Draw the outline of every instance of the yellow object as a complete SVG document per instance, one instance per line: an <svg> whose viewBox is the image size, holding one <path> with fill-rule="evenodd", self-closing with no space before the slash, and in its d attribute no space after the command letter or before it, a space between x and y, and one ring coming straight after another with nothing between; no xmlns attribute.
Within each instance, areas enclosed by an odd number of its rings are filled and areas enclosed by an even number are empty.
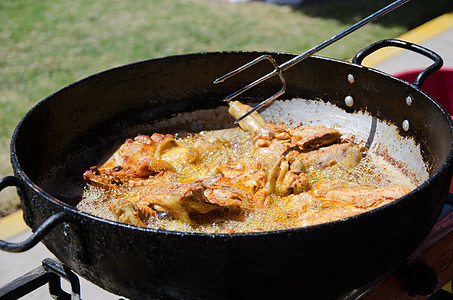
<svg viewBox="0 0 453 300"><path fill-rule="evenodd" d="M22 210L18 210L20 211L15 212L0 219L0 239L5 240L7 240L12 237L22 232L28 228L23 219L23 215Z"/></svg>

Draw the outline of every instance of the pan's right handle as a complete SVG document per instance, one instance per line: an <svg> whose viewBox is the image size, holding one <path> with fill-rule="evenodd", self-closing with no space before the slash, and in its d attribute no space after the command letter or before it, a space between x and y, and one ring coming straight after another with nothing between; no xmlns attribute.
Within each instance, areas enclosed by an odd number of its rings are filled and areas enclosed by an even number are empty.
<svg viewBox="0 0 453 300"><path fill-rule="evenodd" d="M394 39L386 39L374 43L370 45L359 51L356 55L351 61L356 64L361 64L364 58L370 54L384 47L390 47L390 46L402 48L421 54L429 58L435 62L429 66L418 74L416 78L413 83L417 88L421 88L427 78L437 71L441 68L443 64L443 60L438 54L424 47L408 42L400 40Z"/></svg>
<svg viewBox="0 0 453 300"><path fill-rule="evenodd" d="M54 227L63 222L68 221L69 217L66 211L63 211L53 215L43 222L34 232L31 236L24 241L16 243L8 242L0 240L0 249L4 251L11 252L23 252L28 250L34 246L42 240L45 235L51 231ZM20 189L22 186L20 181L17 177L11 176L7 176L0 179L0 191L9 186L14 186Z"/></svg>

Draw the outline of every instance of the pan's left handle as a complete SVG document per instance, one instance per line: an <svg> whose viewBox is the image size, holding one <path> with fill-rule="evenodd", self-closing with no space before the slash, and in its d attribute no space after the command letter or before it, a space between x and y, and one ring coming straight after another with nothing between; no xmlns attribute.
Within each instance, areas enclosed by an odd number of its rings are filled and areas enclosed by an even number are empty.
<svg viewBox="0 0 453 300"><path fill-rule="evenodd" d="M356 64L361 64L364 58L370 54L384 47L397 47L402 48L418 53L427 57L435 62L429 66L418 74L416 78L413 83L417 88L421 88L427 78L433 74L441 68L443 64L442 58L436 53L426 48L419 45L404 41L395 39L386 39L374 43L370 45L359 51L356 55L351 61Z"/></svg>
<svg viewBox="0 0 453 300"><path fill-rule="evenodd" d="M16 243L0 240L0 249L4 251L11 252L23 252L28 250L33 247L43 239L43 237L59 224L67 221L69 217L66 211L62 211L53 215L47 219L35 230L33 234L24 241ZM14 186L21 189L21 184L20 180L16 177L12 176L7 176L0 179L0 191L7 187Z"/></svg>

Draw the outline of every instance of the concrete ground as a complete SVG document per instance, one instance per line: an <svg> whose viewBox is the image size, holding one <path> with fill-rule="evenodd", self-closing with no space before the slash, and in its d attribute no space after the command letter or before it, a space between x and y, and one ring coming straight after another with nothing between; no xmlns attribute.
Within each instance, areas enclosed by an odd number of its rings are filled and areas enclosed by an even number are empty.
<svg viewBox="0 0 453 300"><path fill-rule="evenodd" d="M0 251L0 264L1 268L0 277L0 287L9 282L40 266L42 261L46 258L56 258L53 254L49 252L41 242L31 249L22 253L9 253ZM88 300L116 300L121 299L121 297L110 293L91 283L79 276L81 287L81 298ZM25 300L36 300L51 299L48 289L48 285L46 285L21 298ZM31 235L31 230L27 228L20 233L7 240L11 242L21 242ZM70 294L70 285L65 280L61 280L63 289ZM10 221L14 223L18 221Z"/></svg>
<svg viewBox="0 0 453 300"><path fill-rule="evenodd" d="M444 63L443 68L453 68L453 13L448 13L433 20L399 37L399 39L414 43L425 47L435 52L442 57ZM363 64L390 74L395 74L411 70L423 69L430 65L432 61L422 55L404 50L400 50L394 47L378 50L375 54L364 60Z"/></svg>
<svg viewBox="0 0 453 300"><path fill-rule="evenodd" d="M453 68L453 13L449 13L433 20L398 38L408 41L427 47L440 55L444 60L444 68ZM0 286L9 282L14 279L39 266L44 258L51 257L55 257L41 244L39 244L27 252L21 253L7 253L0 250L0 264L1 268L0 277ZM387 73L392 74L399 73L405 71L423 68L431 64L431 61L417 54L411 53L406 51L392 50L380 50L365 60L364 65L369 66ZM0 219L0 238L9 241L22 241L28 237L31 233L22 220L21 212ZM83 299L88 299L92 300L101 299L120 299L121 297L107 292L81 278L81 295ZM24 297L23 299L31 300L44 299L50 299L46 285L38 290ZM63 285L68 292L68 285Z"/></svg>

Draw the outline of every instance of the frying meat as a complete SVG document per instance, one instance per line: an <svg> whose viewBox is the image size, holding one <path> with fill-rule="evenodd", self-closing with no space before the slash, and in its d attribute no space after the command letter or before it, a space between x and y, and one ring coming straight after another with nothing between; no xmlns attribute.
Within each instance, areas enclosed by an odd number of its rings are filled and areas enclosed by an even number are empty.
<svg viewBox="0 0 453 300"><path fill-rule="evenodd" d="M240 127L246 131L253 133L257 131L260 128L266 125L266 122L262 118L257 112L253 112L250 116L243 120L239 122ZM243 115L251 109L251 107L243 104L238 101L229 101L229 108L228 113L237 119Z"/></svg>
<svg viewBox="0 0 453 300"><path fill-rule="evenodd" d="M389 203L401 197L410 192L410 191L407 187L399 186L392 186L381 188L373 188L366 186L358 185L360 184L339 180L329 180L322 183L313 190L313 194L315 197L322 198L328 201L338 203L342 205L352 205L358 208L364 208L364 209L376 207Z"/></svg>
<svg viewBox="0 0 453 300"><path fill-rule="evenodd" d="M205 189L203 185L199 183L179 183L171 180L166 176L161 174L145 181L143 186L131 193L127 200L120 203L113 202L115 207L127 206L131 205L143 220L148 220L152 217L156 217L158 213L165 213L169 216L180 220L187 223L192 223L191 214L205 214L219 208L217 205L209 202L203 196ZM122 212L117 210L117 216L121 217Z"/></svg>
<svg viewBox="0 0 453 300"><path fill-rule="evenodd" d="M194 149L175 142L173 136L153 134L151 137L140 135L133 139L128 139L107 159L105 163L91 168L84 173L84 179L101 186L117 189L121 187L128 191L128 198L120 201L113 200L111 206L118 219L128 223L141 225L137 218L144 220L156 217L157 213L165 213L169 216L187 223L193 223L192 218L218 210L226 210L230 212L235 212L239 209L250 209L263 206L266 195L264 189L266 174L264 169L259 162L244 164L236 162L226 162L216 166L211 177L186 183L181 182L182 178L177 174L177 170L194 163L198 158L198 153ZM175 151L177 155L167 156ZM155 169L155 165L164 167Z"/></svg>
<svg viewBox="0 0 453 300"><path fill-rule="evenodd" d="M360 149L356 146L350 143L344 143L342 144L336 144L325 147L320 148L316 151L302 152L297 156L301 161L306 168L311 167L315 167L324 168L328 166L332 166L338 163L342 165L347 168L352 168L356 166L360 161L361 157L361 153Z"/></svg>
<svg viewBox="0 0 453 300"><path fill-rule="evenodd" d="M349 168L353 168L360 162L361 152L360 148L351 143L338 143L340 139L340 135L338 131L334 129L330 129L323 126L312 126L300 128L296 130L280 125L269 125L259 129L255 138L255 146L260 153L267 156L272 155L276 158L286 157L291 163L297 158L304 168L317 167L324 168L339 163L344 165Z"/></svg>
<svg viewBox="0 0 453 300"><path fill-rule="evenodd" d="M381 188L374 188L342 180L332 179L324 182L315 187L311 190L297 195L292 195L283 199L280 204L285 207L287 213L293 214L292 225L295 227L318 224L332 221L352 216L389 203L401 197L410 192L407 187L397 186L392 186Z"/></svg>
<svg viewBox="0 0 453 300"><path fill-rule="evenodd" d="M340 137L340 132L334 129L321 126L311 126L309 127L305 127L293 129L291 132L291 143L295 144L303 149L317 149L323 146L330 145L337 142Z"/></svg>
<svg viewBox="0 0 453 300"><path fill-rule="evenodd" d="M291 194L298 194L308 189L308 181L306 176L303 172L303 166L298 159L294 160L294 163L290 165L290 164L286 157L282 156L270 170L267 182L266 187L268 194L275 193L281 196L285 196Z"/></svg>
<svg viewBox="0 0 453 300"><path fill-rule="evenodd" d="M219 175L219 179L209 186L205 194L209 202L218 204L224 206L234 201L241 201L237 204L243 208L262 207L264 204L266 194L264 189L266 178L266 173L260 162L253 162L249 164L242 164L232 161L219 165L216 170Z"/></svg>
<svg viewBox="0 0 453 300"><path fill-rule="evenodd" d="M265 216L245 231L254 231L270 227L265 223L280 224L285 228L302 226L335 220L357 214L388 203L410 192L409 188L396 185L378 188L349 181L327 178L319 183L312 170L330 170L335 174L335 168L354 170L360 164L364 154L362 148L343 139L338 130L318 125L293 127L280 124L266 124L258 113L254 113L239 124L249 133L239 139L237 130L231 129L199 134L185 134L180 139L170 134L139 135L132 139L128 139L83 175L89 186L97 186L119 196L107 197L110 208L117 220L139 226L152 226L160 220L173 220L194 226L226 222L230 219L237 221L239 216ZM234 100L230 105L230 113L237 118L251 108ZM225 229L220 232L235 232L235 229Z"/></svg>
<svg viewBox="0 0 453 300"><path fill-rule="evenodd" d="M84 173L84 179L103 185L120 185L136 178L145 178L156 175L162 172L172 172L185 165L193 162L198 158L198 153L196 149L190 147L186 147L174 141L174 136L168 134L164 135L155 133L151 136L139 135L133 139L127 139L106 161L99 166L94 166Z"/></svg>

